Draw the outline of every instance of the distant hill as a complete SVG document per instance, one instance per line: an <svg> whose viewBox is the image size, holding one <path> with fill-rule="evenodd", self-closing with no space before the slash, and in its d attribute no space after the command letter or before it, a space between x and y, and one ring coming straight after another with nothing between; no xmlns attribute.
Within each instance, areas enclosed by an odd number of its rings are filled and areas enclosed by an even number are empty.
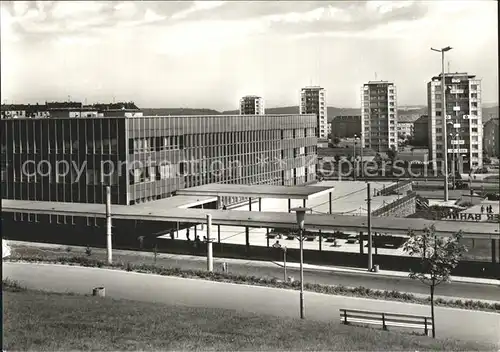
<svg viewBox="0 0 500 352"><path fill-rule="evenodd" d="M347 108L327 107L327 116L350 115L360 115L360 109L352 108ZM266 108L265 110L266 114L299 114L300 111L299 106L287 106L289 107L284 107ZM239 113L239 110L230 110L232 111L227 111L221 112L224 114L235 114Z"/></svg>
<svg viewBox="0 0 500 352"><path fill-rule="evenodd" d="M239 110L232 110L220 112L216 110L203 108L199 109L187 108L147 108L141 109L144 113L144 115L198 115L221 115L219 114L235 115L239 115ZM331 121L335 116L348 115L360 115L361 113L359 108L341 108L328 106L327 109L328 121ZM398 116L404 116L410 118L427 114L427 107L423 106L405 106L398 110ZM286 107L265 108L266 114L299 114L299 106L288 106ZM487 122L491 117L495 118L499 118L499 106L489 106L492 104L487 104L488 106L482 108L483 116L483 122Z"/></svg>
<svg viewBox="0 0 500 352"><path fill-rule="evenodd" d="M497 103L484 103L483 101L482 106L485 108L498 108L499 104Z"/></svg>

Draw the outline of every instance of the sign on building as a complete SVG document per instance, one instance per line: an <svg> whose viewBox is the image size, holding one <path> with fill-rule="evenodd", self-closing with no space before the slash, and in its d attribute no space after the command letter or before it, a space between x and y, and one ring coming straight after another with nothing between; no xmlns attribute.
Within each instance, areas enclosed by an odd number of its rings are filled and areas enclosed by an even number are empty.
<svg viewBox="0 0 500 352"><path fill-rule="evenodd" d="M499 222L500 220L500 215L498 214L492 214L472 213L453 213L444 217L443 220L448 220L469 221L473 221L478 222L482 221L489 222Z"/></svg>

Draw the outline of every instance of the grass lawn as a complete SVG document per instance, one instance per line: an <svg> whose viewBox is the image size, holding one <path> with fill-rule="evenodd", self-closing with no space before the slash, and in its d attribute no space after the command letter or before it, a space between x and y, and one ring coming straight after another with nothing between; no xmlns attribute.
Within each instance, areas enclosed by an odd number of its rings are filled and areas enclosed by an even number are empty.
<svg viewBox="0 0 500 352"><path fill-rule="evenodd" d="M213 350L416 350L496 350L495 346L484 344L432 339L428 337L344 325L334 322L328 324L305 320L245 314L230 310L193 308L95 297L47 293L35 291L4 289L3 298L3 350L29 350L44 351L67 350Z"/></svg>

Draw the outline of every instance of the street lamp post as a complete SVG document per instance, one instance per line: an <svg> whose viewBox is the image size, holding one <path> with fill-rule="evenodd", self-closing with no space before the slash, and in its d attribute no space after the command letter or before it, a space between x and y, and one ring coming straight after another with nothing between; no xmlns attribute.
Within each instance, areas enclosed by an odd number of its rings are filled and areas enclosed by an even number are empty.
<svg viewBox="0 0 500 352"><path fill-rule="evenodd" d="M446 110L445 87L445 78L444 57L444 53L452 49L449 45L447 47L440 49L431 48L432 51L441 52L442 73L441 77L442 99L442 104L441 115L443 119L444 156L443 162L445 166L444 179L444 201L449 201L448 188L448 159L447 152L448 154L447 145Z"/></svg>
<svg viewBox="0 0 500 352"><path fill-rule="evenodd" d="M311 209L303 207L299 207L291 210L296 212L296 219L299 229L300 254L300 318L303 319L305 318L304 311L304 286L303 263L303 242L304 238L303 235L305 219L305 214Z"/></svg>

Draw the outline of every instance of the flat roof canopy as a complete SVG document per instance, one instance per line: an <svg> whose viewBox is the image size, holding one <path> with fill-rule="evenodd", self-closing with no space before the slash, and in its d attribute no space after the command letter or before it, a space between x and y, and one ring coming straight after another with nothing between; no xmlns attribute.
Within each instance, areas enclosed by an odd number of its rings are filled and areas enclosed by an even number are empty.
<svg viewBox="0 0 500 352"><path fill-rule="evenodd" d="M309 200L334 191L334 187L308 186L286 186L264 185L248 185L226 184L220 184L215 183L179 190L175 193L178 195L203 196L245 197L252 198L270 198L293 199L302 199Z"/></svg>
<svg viewBox="0 0 500 352"><path fill-rule="evenodd" d="M153 206L165 209L169 208L178 208L185 209L217 201L217 197L203 196L174 196L170 197L145 203L138 203L130 206L136 208L141 208L147 205L155 205Z"/></svg>
<svg viewBox="0 0 500 352"><path fill-rule="evenodd" d="M270 212L231 211L224 210L160 208L151 203L144 203L141 207L121 205L112 205L111 213L114 219L163 221L170 222L202 223L206 221L206 215L211 213L213 225L241 226L271 228L275 227L292 229L297 228L296 217L294 213ZM404 235L411 229L418 233L431 225L435 226L437 235L448 236L462 231L465 238L484 239L500 239L499 225L494 223L483 223L416 219L412 218L372 217L372 231L375 232ZM2 211L7 212L26 212L38 214L46 214L105 218L105 204L46 202L11 200L2 200ZM306 214L305 227L310 230L344 231L367 232L367 216L327 215Z"/></svg>

